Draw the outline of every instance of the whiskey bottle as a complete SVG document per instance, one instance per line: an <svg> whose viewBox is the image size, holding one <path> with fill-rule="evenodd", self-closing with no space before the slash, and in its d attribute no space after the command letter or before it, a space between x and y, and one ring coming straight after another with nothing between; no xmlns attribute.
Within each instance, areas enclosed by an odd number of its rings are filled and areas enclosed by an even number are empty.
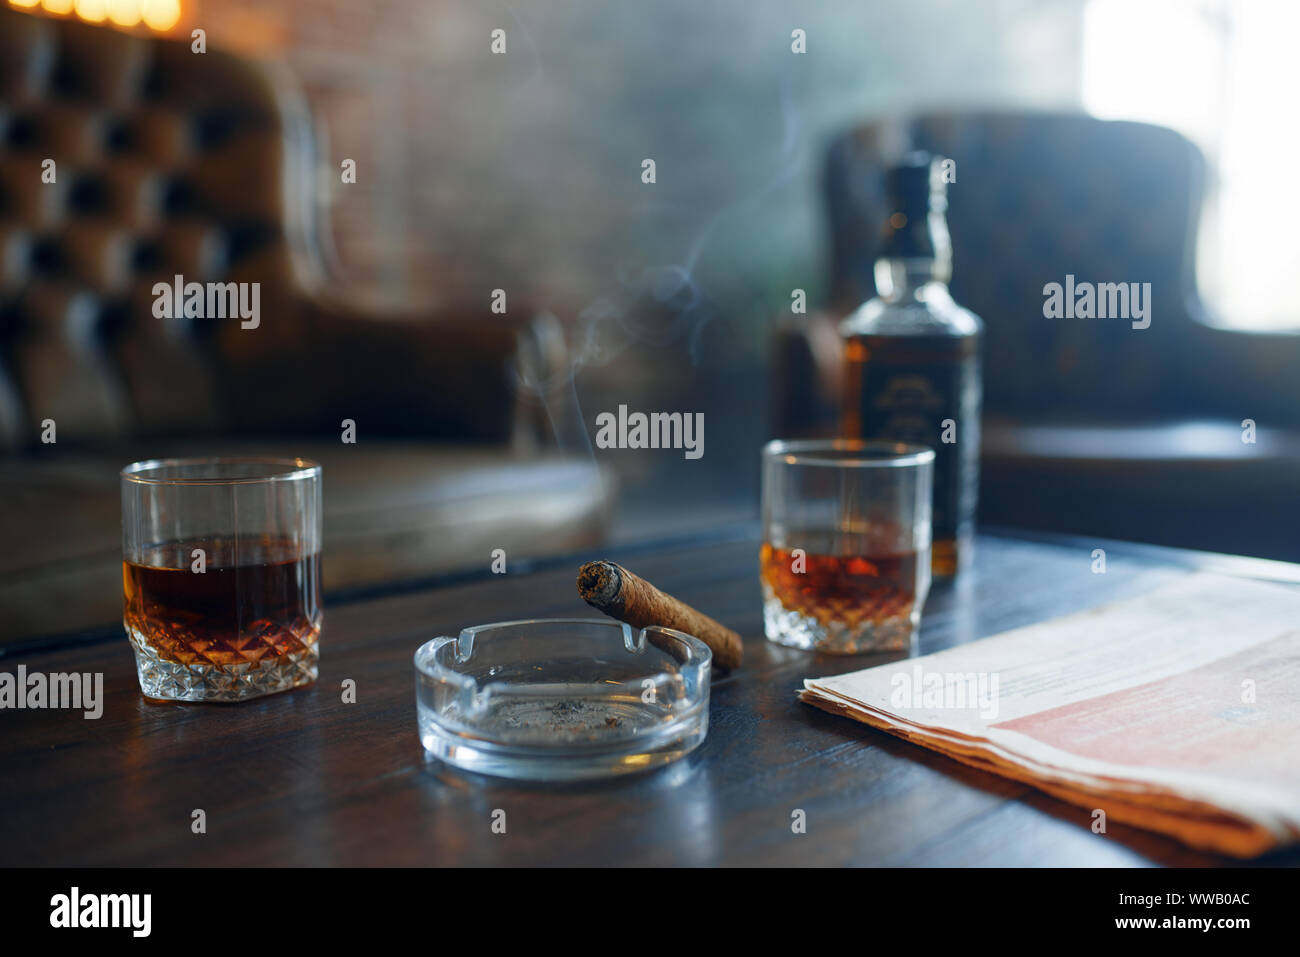
<svg viewBox="0 0 1300 957"><path fill-rule="evenodd" d="M945 216L947 204L942 158L915 152L886 172L888 211L873 272L878 294L845 318L840 326L846 360L842 428L847 437L892 440L930 446L936 453L934 469L932 571L935 577L952 577L971 560L978 483L979 427L982 387L980 367L981 319L952 301L947 285L951 270L951 249Z"/></svg>

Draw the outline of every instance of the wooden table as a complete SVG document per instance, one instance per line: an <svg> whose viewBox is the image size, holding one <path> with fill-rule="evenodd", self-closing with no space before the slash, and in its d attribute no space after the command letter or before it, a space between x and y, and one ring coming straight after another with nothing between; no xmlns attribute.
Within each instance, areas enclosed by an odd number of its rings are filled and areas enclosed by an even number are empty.
<svg viewBox="0 0 1300 957"><path fill-rule="evenodd" d="M608 555L741 631L748 641L745 667L713 683L710 736L697 752L668 769L606 783L536 787L458 773L425 758L415 731L412 654L425 639L489 620L589 614L573 587L580 556L495 576L486 572L378 593L340 596L327 608L320 679L314 687L238 705L150 704L140 698L129 646L120 634L3 658L0 670L103 671L106 701L102 719L85 721L79 711L0 712L0 864L123 865L1116 865L1217 863L1163 837L1113 824L1106 836L1091 833L1087 812L795 701L803 678L859 669L884 657L834 658L785 649L762 640L755 529L747 524L685 541L613 551ZM920 650L927 652L1139 593L1197 566L1298 581L1295 566L1101 542L1037 540L1000 534L981 537L976 569L963 582L936 588L926 608ZM1107 574L1091 573L1091 551L1107 547ZM792 812L806 812L807 833L791 833ZM342 703L343 680L356 681L356 704ZM195 809L206 812L206 835L190 830ZM506 834L493 833L496 810L505 810ZM1286 851L1267 862L1297 864L1300 854Z"/></svg>

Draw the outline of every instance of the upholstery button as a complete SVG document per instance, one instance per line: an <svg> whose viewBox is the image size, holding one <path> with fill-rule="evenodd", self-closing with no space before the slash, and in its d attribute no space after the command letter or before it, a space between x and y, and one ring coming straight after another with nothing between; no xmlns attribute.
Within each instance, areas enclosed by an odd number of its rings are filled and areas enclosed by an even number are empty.
<svg viewBox="0 0 1300 957"><path fill-rule="evenodd" d="M136 239L131 256L131 266L134 272L145 275L161 274L163 260L160 244L157 239L149 237Z"/></svg>
<svg viewBox="0 0 1300 957"><path fill-rule="evenodd" d="M65 267L66 258L57 239L50 236L44 236L37 239L31 246L31 271L41 276L55 276Z"/></svg>
<svg viewBox="0 0 1300 957"><path fill-rule="evenodd" d="M178 216L193 212L195 208L195 193L193 187L187 180L177 177L173 177L162 186L162 206L164 213L168 216Z"/></svg>
<svg viewBox="0 0 1300 957"><path fill-rule="evenodd" d="M106 213L109 205L108 186L102 177L93 173L81 173L76 177L69 192L68 207L73 213L82 216L92 216Z"/></svg>
<svg viewBox="0 0 1300 957"><path fill-rule="evenodd" d="M39 137L39 127L37 119L29 114L11 115L4 129L4 143L8 148L21 151L34 149Z"/></svg>
<svg viewBox="0 0 1300 957"><path fill-rule="evenodd" d="M105 122L103 129L103 148L106 153L113 154L129 153L136 148L135 131L131 124L123 117L115 117Z"/></svg>
<svg viewBox="0 0 1300 957"><path fill-rule="evenodd" d="M149 63L151 41L142 36L69 22L60 33L62 44L54 70L54 88L66 97L85 103L94 103L116 107L138 99L145 80Z"/></svg>
<svg viewBox="0 0 1300 957"><path fill-rule="evenodd" d="M213 111L197 117L194 122L194 141L198 149L206 151L220 148L232 138L237 124L234 117L228 112L217 112Z"/></svg>

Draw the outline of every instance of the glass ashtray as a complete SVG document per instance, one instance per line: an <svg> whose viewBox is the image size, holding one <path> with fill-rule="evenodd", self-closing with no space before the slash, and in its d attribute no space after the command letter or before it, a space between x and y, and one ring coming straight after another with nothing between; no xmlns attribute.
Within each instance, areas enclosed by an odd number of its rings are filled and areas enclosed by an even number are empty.
<svg viewBox="0 0 1300 957"><path fill-rule="evenodd" d="M698 747L707 735L712 651L698 638L656 625L637 631L625 623L606 619L538 619L486 624L464 629L458 637L439 637L422 645L415 654L417 719L421 743L432 756L461 769L513 778L552 781L588 779L640 771L670 763Z"/></svg>

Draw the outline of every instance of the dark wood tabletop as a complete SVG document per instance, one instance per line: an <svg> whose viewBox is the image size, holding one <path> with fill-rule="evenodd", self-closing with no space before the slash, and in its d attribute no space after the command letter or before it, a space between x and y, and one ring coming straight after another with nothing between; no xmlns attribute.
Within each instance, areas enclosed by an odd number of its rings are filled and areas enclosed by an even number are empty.
<svg viewBox="0 0 1300 957"><path fill-rule="evenodd" d="M802 679L868 667L886 656L830 657L777 647L763 640L754 527L725 528L693 540L611 550L607 555L743 633L747 659L739 672L714 678L709 737L697 751L668 768L608 782L538 787L463 774L426 758L416 735L412 655L421 642L475 623L538 616L589 616L573 585L580 557L513 568L505 575L480 574L340 597L326 608L320 678L312 687L236 705L157 704L141 698L126 638L110 634L0 658L0 670L104 672L105 712L95 721L74 710L0 712L0 864L127 865L1196 865L1224 862L1163 837L1118 825L1094 835L1088 812L796 701ZM963 580L935 587L926 608L919 650L928 652L1139 593L1196 567L1300 582L1296 566L1137 546L996 534L981 536L975 568ZM1092 573L1092 548L1107 548L1107 572ZM1265 864L1297 864L1300 854L1273 854ZM341 684L356 681L356 703L343 703ZM806 814L806 834L791 831L794 811ZM192 833L193 811L206 816L206 834ZM505 834L492 829L496 811L505 811Z"/></svg>

